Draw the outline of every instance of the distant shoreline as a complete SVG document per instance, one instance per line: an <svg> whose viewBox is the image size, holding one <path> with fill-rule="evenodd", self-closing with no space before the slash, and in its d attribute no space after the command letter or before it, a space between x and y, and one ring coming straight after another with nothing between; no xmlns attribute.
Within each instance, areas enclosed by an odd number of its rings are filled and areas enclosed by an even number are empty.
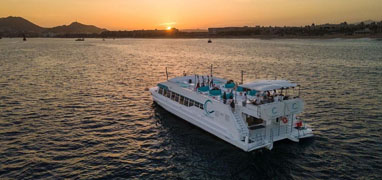
<svg viewBox="0 0 382 180"><path fill-rule="evenodd" d="M175 39L184 38L182 39L199 38L210 38L215 39L219 38L232 39L232 38L239 39L328 39L339 38L348 39L367 38L378 39L382 38L382 21L368 21L352 24L348 24L346 21L338 24L321 24L317 25L313 23L310 25L295 27L297 26L286 26L282 27L274 26L262 26L222 27L214 27L210 28L206 31L183 31L174 27L169 29L137 30L117 30L111 31L91 25L82 24L78 22L74 22L69 25L65 25L48 28L41 27L21 17L11 17L0 18L0 37L22 37L26 36L26 38L36 37L59 38L132 38Z"/></svg>
<svg viewBox="0 0 382 180"><path fill-rule="evenodd" d="M108 40L113 39L265 39L263 40L272 39L360 39L364 38L375 39L382 39L382 34L377 34L375 35L335 35L313 36L300 36L296 35L274 36L265 35L245 36L227 36L205 37L184 37L180 36L158 37L104 37L106 38L100 37L86 37L86 39L104 39ZM37 37L26 37L29 38L44 38L49 39L53 38L64 39L78 39L75 37L39 37L35 36ZM4 39L14 39L21 38L23 37L1 37Z"/></svg>

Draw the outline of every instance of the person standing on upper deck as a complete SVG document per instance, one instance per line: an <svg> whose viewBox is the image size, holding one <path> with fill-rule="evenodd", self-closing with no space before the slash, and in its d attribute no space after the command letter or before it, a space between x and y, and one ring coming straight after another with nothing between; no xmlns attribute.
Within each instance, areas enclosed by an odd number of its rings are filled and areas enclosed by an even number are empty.
<svg viewBox="0 0 382 180"><path fill-rule="evenodd" d="M247 95L248 94L244 93L243 104L244 108L246 106L247 100Z"/></svg>
<svg viewBox="0 0 382 180"><path fill-rule="evenodd" d="M227 96L225 90L222 97L223 101L223 103L226 104L227 100Z"/></svg>
<svg viewBox="0 0 382 180"><path fill-rule="evenodd" d="M230 105L231 107L233 112L235 112L235 103L232 99Z"/></svg>

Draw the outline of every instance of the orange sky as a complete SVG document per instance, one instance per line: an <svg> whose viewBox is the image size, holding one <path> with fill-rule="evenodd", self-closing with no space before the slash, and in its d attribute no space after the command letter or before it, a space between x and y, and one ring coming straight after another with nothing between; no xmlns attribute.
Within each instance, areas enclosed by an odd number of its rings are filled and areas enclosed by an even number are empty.
<svg viewBox="0 0 382 180"><path fill-rule="evenodd" d="M353 22L370 19L379 21L382 20L382 0L0 0L0 17L15 16L21 16L43 27L49 27L66 24L70 23L77 20L82 23L94 25L112 30L139 29L164 29L168 26L172 26L180 29L189 29L214 27L225 26L235 26L274 25L281 26L288 25L299 26L313 23L320 24L328 22L332 23L336 23L344 21Z"/></svg>

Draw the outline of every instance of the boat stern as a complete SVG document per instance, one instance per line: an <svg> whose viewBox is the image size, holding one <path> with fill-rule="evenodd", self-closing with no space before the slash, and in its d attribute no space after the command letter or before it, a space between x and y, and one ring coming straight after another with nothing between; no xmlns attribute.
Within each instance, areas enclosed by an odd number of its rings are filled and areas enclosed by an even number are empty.
<svg viewBox="0 0 382 180"><path fill-rule="evenodd" d="M313 131L313 129L309 126L305 124L303 127L295 127L295 129L289 138L291 140L297 142L299 141L299 139L307 138L312 137L314 136Z"/></svg>

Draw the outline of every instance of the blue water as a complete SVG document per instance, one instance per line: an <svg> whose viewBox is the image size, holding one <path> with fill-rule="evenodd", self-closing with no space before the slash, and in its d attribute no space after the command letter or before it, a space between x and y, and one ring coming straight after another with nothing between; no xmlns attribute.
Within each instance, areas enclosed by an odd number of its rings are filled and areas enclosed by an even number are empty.
<svg viewBox="0 0 382 180"><path fill-rule="evenodd" d="M382 41L370 39L285 40L228 39L215 39L209 44L206 39L134 39L112 40L88 39L84 42L76 42L72 39L30 39L26 42L16 39L2 38L0 42L0 179L59 179L64 178L83 179L104 178L173 179L177 178L208 179L382 179ZM264 149L247 153L215 137L169 113L154 103L146 89L166 79L164 67L168 67L169 77L181 76L184 70L188 73L208 74L210 64L214 64L214 75L240 81L241 70L245 71L244 81L266 78L289 79L302 85L302 96L306 104L304 113L299 116L314 127L315 137L295 143L287 140L275 143L271 151Z"/></svg>

